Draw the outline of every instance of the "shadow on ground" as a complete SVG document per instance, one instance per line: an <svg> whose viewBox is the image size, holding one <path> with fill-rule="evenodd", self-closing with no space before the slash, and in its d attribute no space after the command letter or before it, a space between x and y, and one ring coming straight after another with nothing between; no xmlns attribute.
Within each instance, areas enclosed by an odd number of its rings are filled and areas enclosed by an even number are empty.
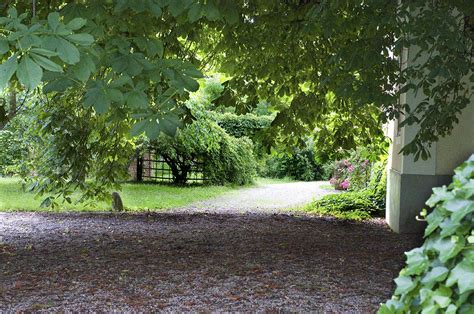
<svg viewBox="0 0 474 314"><path fill-rule="evenodd" d="M389 231L381 219L362 223L350 223L321 218L280 214L189 214L184 213L164 214L56 214L0 213L0 311L43 310L60 311L67 310L140 311L163 310L171 311L242 310L307 310L372 312L390 296L393 288L392 281L403 264L403 252L419 244L417 237L397 235Z"/></svg>

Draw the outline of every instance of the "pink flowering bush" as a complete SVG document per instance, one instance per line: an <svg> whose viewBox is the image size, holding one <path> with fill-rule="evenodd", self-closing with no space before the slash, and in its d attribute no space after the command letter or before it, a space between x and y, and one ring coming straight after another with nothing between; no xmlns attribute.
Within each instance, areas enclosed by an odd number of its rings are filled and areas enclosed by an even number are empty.
<svg viewBox="0 0 474 314"><path fill-rule="evenodd" d="M341 188L345 190L349 189L350 185L349 181L347 180L349 179L345 179L340 185Z"/></svg>
<svg viewBox="0 0 474 314"><path fill-rule="evenodd" d="M357 153L354 153L350 159L345 159L341 161L336 161L333 174L329 182L335 189L340 190L350 190L357 191L362 190L366 188L370 177L371 166L369 160L361 158Z"/></svg>

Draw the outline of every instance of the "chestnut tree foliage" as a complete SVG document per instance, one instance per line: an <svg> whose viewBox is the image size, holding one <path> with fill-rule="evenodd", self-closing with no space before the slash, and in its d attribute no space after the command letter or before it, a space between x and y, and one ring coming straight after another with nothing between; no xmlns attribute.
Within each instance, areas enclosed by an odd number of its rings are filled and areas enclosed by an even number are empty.
<svg viewBox="0 0 474 314"><path fill-rule="evenodd" d="M36 172L41 177L36 186L59 196L80 187L90 196L114 185L121 177L123 147L117 143L125 143L132 137L144 133L150 138L157 138L161 132L173 136L179 126L193 118L183 103L199 86L197 81L205 70L220 71L229 77L220 102L246 111L265 99L279 112L267 136L269 144L276 140L292 144L309 132L314 134L317 144L336 149L375 144L383 137L380 124L399 116L405 124L419 124L421 129L413 141L405 146L403 152L427 159L427 147L439 138L448 134L473 95L468 85L474 81L472 52L474 4L469 0L404 1L366 0L362 1L344 0L134 0L20 1L10 0L0 5L0 87L38 93L42 100L30 112L41 115L35 122L32 137L42 138L41 161L56 159L54 169ZM403 47L418 46L422 52L407 69L400 70L398 59ZM423 93L424 99L410 108L399 101L399 93L408 91ZM101 182L89 193L86 178L100 178ZM59 122L71 118L78 123ZM47 136L53 136L56 140L44 141ZM112 160L118 162L113 168L108 163ZM88 163L87 167L78 166L81 161ZM52 121L42 128L41 121Z"/></svg>

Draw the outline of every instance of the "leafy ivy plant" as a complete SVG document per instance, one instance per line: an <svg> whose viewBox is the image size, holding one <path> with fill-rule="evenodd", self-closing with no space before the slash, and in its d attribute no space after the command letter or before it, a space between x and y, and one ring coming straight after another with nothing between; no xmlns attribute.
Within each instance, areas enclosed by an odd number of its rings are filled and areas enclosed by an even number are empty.
<svg viewBox="0 0 474 314"><path fill-rule="evenodd" d="M473 154L468 160L455 170L454 180L451 185L433 189L433 194L427 202L428 206L435 208L427 215L426 209L422 213L428 224L424 234L425 240L423 245L406 253L407 258L406 265L395 280L396 289L392 298L380 307L378 314L393 313L474 313L474 307L474 158Z"/></svg>

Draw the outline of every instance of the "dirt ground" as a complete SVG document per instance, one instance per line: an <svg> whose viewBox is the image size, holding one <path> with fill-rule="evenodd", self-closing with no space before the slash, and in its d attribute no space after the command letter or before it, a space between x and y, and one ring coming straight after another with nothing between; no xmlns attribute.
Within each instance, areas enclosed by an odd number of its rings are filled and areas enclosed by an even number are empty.
<svg viewBox="0 0 474 314"><path fill-rule="evenodd" d="M399 235L390 232L382 220L373 220L362 223L352 223L317 217L253 213L242 214L178 213L156 214L60 214L0 213L0 311L44 310L53 311L206 311L270 311L373 312L391 295L394 278L403 264L403 252L419 244L419 239L413 236Z"/></svg>

